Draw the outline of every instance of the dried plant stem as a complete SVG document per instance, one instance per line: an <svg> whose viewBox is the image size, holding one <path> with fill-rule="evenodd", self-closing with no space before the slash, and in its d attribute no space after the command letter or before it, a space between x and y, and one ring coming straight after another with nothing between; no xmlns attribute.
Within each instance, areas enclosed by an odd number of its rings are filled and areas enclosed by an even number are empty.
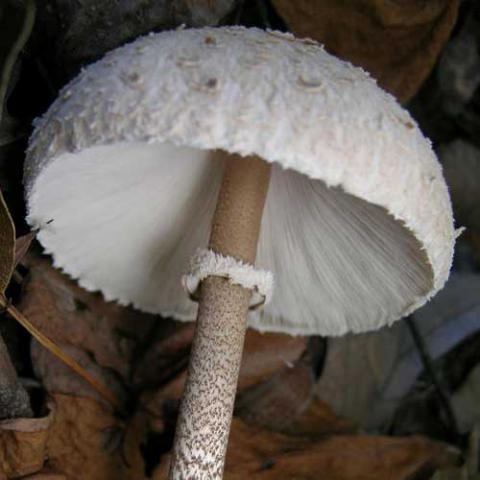
<svg viewBox="0 0 480 480"><path fill-rule="evenodd" d="M0 306L13 318L19 323L42 345L66 365L74 371L81 377L98 393L114 407L119 409L121 405L115 395L106 387L89 373L73 358L64 352L49 338L41 332L15 307L9 303L3 295L0 295Z"/></svg>
<svg viewBox="0 0 480 480"><path fill-rule="evenodd" d="M218 277L209 277L201 285L198 317L192 348L187 380L178 419L171 466L169 480L218 480L222 478L225 458L242 353L251 291ZM262 215L270 175L270 165L255 157L242 158L231 154L227 160L222 184L213 221L209 248L218 253L231 256L246 263L254 264Z"/></svg>

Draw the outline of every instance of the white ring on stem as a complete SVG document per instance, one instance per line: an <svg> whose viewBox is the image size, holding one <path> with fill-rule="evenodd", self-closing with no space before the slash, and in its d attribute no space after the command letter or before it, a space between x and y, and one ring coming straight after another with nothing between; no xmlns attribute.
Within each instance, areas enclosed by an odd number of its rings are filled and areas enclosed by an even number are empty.
<svg viewBox="0 0 480 480"><path fill-rule="evenodd" d="M271 299L273 292L273 285L274 281L272 272L255 268L254 266L238 260L230 256L225 256L208 249L199 249L190 260L189 272L182 277L182 284L192 300L197 300L196 294L201 281L210 276L218 276L229 280L231 284L239 285L247 289L252 290L253 294L250 309L255 309L268 303Z"/></svg>

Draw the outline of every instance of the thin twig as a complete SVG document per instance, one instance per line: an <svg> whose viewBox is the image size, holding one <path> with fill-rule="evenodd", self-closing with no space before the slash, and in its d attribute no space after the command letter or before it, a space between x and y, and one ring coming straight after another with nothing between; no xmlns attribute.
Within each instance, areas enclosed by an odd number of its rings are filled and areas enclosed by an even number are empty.
<svg viewBox="0 0 480 480"><path fill-rule="evenodd" d="M458 442L460 437L456 418L451 405L449 395L444 387L438 377L431 357L426 344L414 320L412 314L405 319L416 347L419 353L426 372L435 390L448 421L452 433L454 437L455 442Z"/></svg>
<svg viewBox="0 0 480 480"><path fill-rule="evenodd" d="M9 315L22 325L35 339L54 355L66 365L74 371L88 383L92 388L117 409L121 407L120 402L112 392L83 368L75 359L64 352L49 338L41 332L15 307L9 303L7 299L2 295L0 295L0 307L4 308Z"/></svg>

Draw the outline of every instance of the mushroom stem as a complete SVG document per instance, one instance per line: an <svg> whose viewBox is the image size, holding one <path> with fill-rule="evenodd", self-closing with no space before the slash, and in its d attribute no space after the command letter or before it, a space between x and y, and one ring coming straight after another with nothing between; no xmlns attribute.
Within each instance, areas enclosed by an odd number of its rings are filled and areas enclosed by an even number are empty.
<svg viewBox="0 0 480 480"><path fill-rule="evenodd" d="M222 478L226 451L243 348L251 290L232 284L227 280L219 277L209 277L201 283L198 315L191 353L187 379L178 419L169 480L216 480ZM270 165L259 158L228 155L221 187L213 220L209 248L218 253L231 256L246 263L254 264L262 216L270 175Z"/></svg>

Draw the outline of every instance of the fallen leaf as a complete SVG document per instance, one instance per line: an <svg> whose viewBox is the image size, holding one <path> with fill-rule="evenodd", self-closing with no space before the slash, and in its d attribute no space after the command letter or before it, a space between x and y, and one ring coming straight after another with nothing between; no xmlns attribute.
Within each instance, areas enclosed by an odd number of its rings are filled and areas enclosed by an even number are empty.
<svg viewBox="0 0 480 480"><path fill-rule="evenodd" d="M459 0L436 0L427 2L419 0L385 2L380 0L297 0L293 2L289 0L272 0L273 5L290 30L299 37L309 37L325 45L327 51L369 71L382 87L404 102L413 97L432 69L442 48L449 37L456 20Z"/></svg>
<svg viewBox="0 0 480 480"><path fill-rule="evenodd" d="M238 386L237 392L241 392L255 385L265 381L278 372L291 369L297 362L305 351L307 346L307 341L306 337L294 336L278 333L261 333L252 329L248 329L246 333Z"/></svg>
<svg viewBox="0 0 480 480"><path fill-rule="evenodd" d="M276 431L287 431L292 424L306 411L313 398L313 375L309 356L306 352L294 365L286 366L267 380L240 393L237 398L235 405L235 414L249 423L264 427Z"/></svg>
<svg viewBox="0 0 480 480"><path fill-rule="evenodd" d="M12 219L9 212L2 195L0 191L0 294L4 293L10 281L11 276L13 272L14 264L15 234L15 230Z"/></svg>
<svg viewBox="0 0 480 480"><path fill-rule="evenodd" d="M323 372L315 387L315 394L329 405L338 415L348 418L367 430L380 429L389 424L397 407L413 386L424 367L406 324L400 321L390 327L385 327L375 332L330 339ZM416 323L428 346L429 352L433 359L438 359L480 329L480 276L473 274L453 273L446 285L428 304L415 312Z"/></svg>
<svg viewBox="0 0 480 480"><path fill-rule="evenodd" d="M109 408L93 399L68 395L52 394L56 410L54 420L51 426L48 444L48 450L49 466L56 472L62 473L70 480L140 480L144 478L144 463L140 450L143 431L143 420L141 416L137 416L127 422L115 417Z"/></svg>
<svg viewBox="0 0 480 480"><path fill-rule="evenodd" d="M36 232L29 232L29 233L15 239L15 243L14 262L14 267L16 267L23 259L29 250L33 240L35 239Z"/></svg>
<svg viewBox="0 0 480 480"><path fill-rule="evenodd" d="M25 476L27 477L22 477L22 480L68 480L68 479L65 475L56 473L49 473L48 471L44 471L36 474Z"/></svg>
<svg viewBox="0 0 480 480"><path fill-rule="evenodd" d="M137 388L145 389L157 387L175 381L175 377L179 376L183 377L187 367L189 354L194 332L195 324L193 323L174 322L169 320L165 329L157 329L151 337L149 344L145 346L145 350L137 361L134 368L133 380ZM163 322L163 319L159 319L158 322ZM183 384L181 388L183 391Z"/></svg>
<svg viewBox="0 0 480 480"><path fill-rule="evenodd" d="M316 480L321 477L330 480L368 480L366 479L410 480L414 478L425 478L437 469L459 464L460 452L446 444L420 437L400 438L375 436L347 435L332 436L315 442L291 437L250 426L235 418L231 430L224 477L225 480L240 480L249 479L274 480L287 479ZM168 472L169 459L165 457L154 473L153 480L166 480Z"/></svg>
<svg viewBox="0 0 480 480"><path fill-rule="evenodd" d="M35 474L22 477L22 480L68 480L68 479L65 475L57 473L54 472L49 469L45 469L40 472Z"/></svg>
<svg viewBox="0 0 480 480"><path fill-rule="evenodd" d="M351 420L338 416L327 403L318 398L314 398L309 404L307 408L287 425L282 428L282 432L293 436L306 437L310 439L314 439L328 435L344 434L349 433L355 433L357 428Z"/></svg>
<svg viewBox="0 0 480 480"><path fill-rule="evenodd" d="M49 432L54 416L54 406L49 404L49 414L42 418L29 419L22 418L0 421L0 473L6 476L4 478L15 478L30 474L35 473L42 469L47 453L47 443Z"/></svg>
<svg viewBox="0 0 480 480"><path fill-rule="evenodd" d="M14 64L20 51L29 37L33 24L35 6L32 0L27 0L23 2L4 2L0 7L0 123L4 109L4 100ZM6 346L0 337L0 371L2 378L0 385L0 418L14 418L20 416L31 416L28 394L18 381L16 372L12 364ZM1 192L0 193L0 294L3 298L6 289L10 281L14 268L15 236L15 228L10 214Z"/></svg>
<svg viewBox="0 0 480 480"><path fill-rule="evenodd" d="M252 421L262 421L266 424L272 423L279 428L288 425L299 412L297 402L291 403L291 396L282 396L290 381L288 373L292 370L296 371L294 365L306 347L306 339L299 337L292 337L282 334L263 334L249 329L246 334L245 347L240 372L237 392L240 403L241 413L247 417L254 417ZM184 387L187 375L188 351L193 333L194 323L179 330L177 335L173 335L173 341L168 337L156 343L154 348L157 354L162 350L164 354L161 361L159 356L156 362L150 359L151 370L149 374L153 381L155 374L164 379L161 388L143 391L139 401L147 411L157 418L163 418L166 410L175 418ZM310 396L308 392L311 385L311 375L306 373L307 366L305 366L305 376L295 380L299 384L308 377L306 389L298 393L302 406L306 400L302 395ZM282 417L286 422L278 422L278 411L272 404L283 402ZM257 397L262 397L261 404L257 405ZM171 373L167 376L163 375L164 371ZM259 416L255 416L256 411L260 412ZM282 397L279 402L276 397ZM178 357L179 351L183 356ZM246 397L241 396L245 391ZM176 348L171 349L174 344Z"/></svg>
<svg viewBox="0 0 480 480"><path fill-rule="evenodd" d="M246 333L237 391L240 392L267 379L276 372L294 364L306 349L306 339L277 333L262 333L249 329ZM151 346L145 353L135 370L134 380L137 385L150 386L162 384L165 380L170 381L176 375L183 376L188 364L188 358L196 324L192 322L187 324L176 322L169 332L159 331L156 337L152 338Z"/></svg>
<svg viewBox="0 0 480 480"><path fill-rule="evenodd" d="M16 371L12 363L6 346L0 335L0 418L30 417L32 414L28 394L18 380ZM2 195L0 191L0 295L4 300L4 293L10 281L14 268L15 228L11 217ZM0 98L0 108L1 106L1 96Z"/></svg>
<svg viewBox="0 0 480 480"><path fill-rule="evenodd" d="M128 401L128 396L124 385L113 371L98 366L93 359L80 349L65 345L59 345L62 351L77 362L83 369L115 398L115 403L110 402L80 376L74 372L63 362L36 341L32 339L31 348L31 357L35 375L41 382L44 389L50 393L61 393L79 396L87 396L112 407L116 407L121 410Z"/></svg>
<svg viewBox="0 0 480 480"><path fill-rule="evenodd" d="M187 324L136 311L111 302L105 302L101 295L88 292L81 288L73 281L53 267L47 258L40 258L34 254L28 254L23 261L29 272L19 308L37 328L64 347L71 346L84 352L100 367L115 370L126 381L132 379L137 389L157 388L174 380L176 376L184 377L195 326L194 321ZM282 334L263 334L249 329L246 335L245 346L239 378L239 392L270 377L277 371L286 369L299 359L306 347L306 339ZM39 359L40 352L34 347L34 353L36 361L51 361L44 355ZM40 367L44 379L48 372L47 366ZM180 397L184 385L177 382ZM58 374L52 374L52 381L58 381ZM86 391L70 392L84 395Z"/></svg>
<svg viewBox="0 0 480 480"><path fill-rule="evenodd" d="M98 366L116 371L125 381L130 379L137 350L149 337L154 327L165 328L168 332L171 325L156 316L147 314L123 307L113 302L105 302L101 295L89 292L81 288L73 281L51 266L51 262L46 257L40 258L33 254L28 254L23 263L29 270L29 275L25 285L19 309L38 329L61 345L74 347L86 353Z"/></svg>

